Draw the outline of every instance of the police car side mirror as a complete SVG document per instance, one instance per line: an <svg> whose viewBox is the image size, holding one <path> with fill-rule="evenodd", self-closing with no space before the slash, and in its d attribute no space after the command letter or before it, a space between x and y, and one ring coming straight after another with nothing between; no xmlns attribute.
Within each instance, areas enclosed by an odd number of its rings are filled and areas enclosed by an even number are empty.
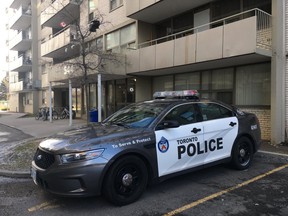
<svg viewBox="0 0 288 216"><path fill-rule="evenodd" d="M175 120L165 120L163 121L158 124L156 129L159 130L169 128L176 128L180 126L179 122Z"/></svg>

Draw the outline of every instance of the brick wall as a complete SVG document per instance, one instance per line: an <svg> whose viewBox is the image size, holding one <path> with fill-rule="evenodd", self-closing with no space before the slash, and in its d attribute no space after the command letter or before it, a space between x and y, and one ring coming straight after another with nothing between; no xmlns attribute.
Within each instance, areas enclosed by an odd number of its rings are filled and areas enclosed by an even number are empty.
<svg viewBox="0 0 288 216"><path fill-rule="evenodd" d="M261 129L261 138L264 140L270 140L271 138L271 126L270 109L260 108L241 108L241 110L252 113L256 114L257 118L258 117Z"/></svg>

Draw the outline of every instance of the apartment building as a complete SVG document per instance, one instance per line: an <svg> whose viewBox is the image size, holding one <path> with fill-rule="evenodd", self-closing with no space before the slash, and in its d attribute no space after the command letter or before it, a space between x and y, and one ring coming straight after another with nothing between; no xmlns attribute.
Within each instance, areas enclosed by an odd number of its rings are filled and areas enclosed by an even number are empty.
<svg viewBox="0 0 288 216"><path fill-rule="evenodd" d="M83 31L87 29L90 22L95 19L101 21L101 26L86 39L87 47L94 46L112 55L121 56L121 63L105 61L99 65L97 69L89 71L89 108L98 107L100 102L103 118L109 115L127 104L138 101L151 99L154 91L173 90L198 89L202 97L215 98L249 111L256 113L259 117L262 129L262 138L277 144L286 140L287 117L287 98L285 90L286 64L284 33L285 29L284 14L288 13L287 1L255 0L181 0L181 4L174 0L43 0L39 1L41 34L39 47L41 59L39 63L39 76L42 86L38 105L47 104L50 97L49 88L52 88L52 102L54 107L61 107L69 104L69 79L72 83L73 105L79 115L85 116L84 112L86 104L83 87L80 82L80 74L74 73L75 67L69 67L71 61L78 58L82 49L79 45L77 25ZM95 62L99 61L99 56L94 56ZM101 90L101 101L97 94ZM101 80L96 78L101 73ZM27 2L25 1L15 0L14 2Z"/></svg>
<svg viewBox="0 0 288 216"><path fill-rule="evenodd" d="M9 8L13 11L9 21L9 49L11 50L7 59L9 63L9 107L11 111L20 112L26 112L33 113L38 111L39 103L39 90L41 87L41 81L39 78L38 64L39 60L38 33L38 16L36 0L12 0ZM33 40L31 39L33 34Z"/></svg>
<svg viewBox="0 0 288 216"><path fill-rule="evenodd" d="M272 2L268 0L262 1L237 0L201 1L181 1L181 4L171 0L159 1L138 1L128 0L126 7L127 16L138 21L138 32L147 32L151 34L142 34L138 39L136 50L129 52L126 56L134 63L127 69L127 74L151 76L151 91L164 90L198 89L203 97L214 98L239 107L246 111L257 113L262 127L262 138L270 140L271 136L271 70L272 48Z"/></svg>

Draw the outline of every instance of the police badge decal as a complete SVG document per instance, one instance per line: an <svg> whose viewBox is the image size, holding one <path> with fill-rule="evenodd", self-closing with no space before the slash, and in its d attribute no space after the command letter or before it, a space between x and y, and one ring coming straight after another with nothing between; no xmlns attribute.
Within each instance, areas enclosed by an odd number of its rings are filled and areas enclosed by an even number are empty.
<svg viewBox="0 0 288 216"><path fill-rule="evenodd" d="M164 153L168 151L169 147L169 143L167 139L165 137L161 137L160 141L158 143L158 148L161 153Z"/></svg>

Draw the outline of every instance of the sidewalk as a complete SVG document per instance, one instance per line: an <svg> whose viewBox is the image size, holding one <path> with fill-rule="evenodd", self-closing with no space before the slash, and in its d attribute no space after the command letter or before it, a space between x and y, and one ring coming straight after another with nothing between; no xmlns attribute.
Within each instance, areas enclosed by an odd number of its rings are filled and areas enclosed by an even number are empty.
<svg viewBox="0 0 288 216"><path fill-rule="evenodd" d="M15 148L15 147L24 145L32 141L29 140L37 139L41 140L51 135L73 128L79 127L86 124L86 121L81 119L72 119L72 126L69 126L69 119L61 119L50 121L37 120L33 117L25 117L25 113L0 112L0 124L2 124L21 131L26 134L30 135L34 138L31 139L19 141L15 143L8 143ZM25 178L30 177L30 170L29 172L30 166L22 170L13 171L10 169L3 169L3 165L2 167L0 163L0 176ZM28 147L29 154L33 155L36 148ZM8 154L12 152L4 152ZM29 163L31 161L29 158ZM27 152L27 147L26 150Z"/></svg>
<svg viewBox="0 0 288 216"><path fill-rule="evenodd" d="M20 130L25 133L37 138L48 137L46 136L52 135L58 132L67 130L71 128L78 127L85 124L87 122L81 119L73 119L72 121L72 125L70 128L69 123L69 119L63 119L53 120L51 123L50 121L37 120L33 117L24 117L26 113L18 113L0 112L0 124L3 124Z"/></svg>

